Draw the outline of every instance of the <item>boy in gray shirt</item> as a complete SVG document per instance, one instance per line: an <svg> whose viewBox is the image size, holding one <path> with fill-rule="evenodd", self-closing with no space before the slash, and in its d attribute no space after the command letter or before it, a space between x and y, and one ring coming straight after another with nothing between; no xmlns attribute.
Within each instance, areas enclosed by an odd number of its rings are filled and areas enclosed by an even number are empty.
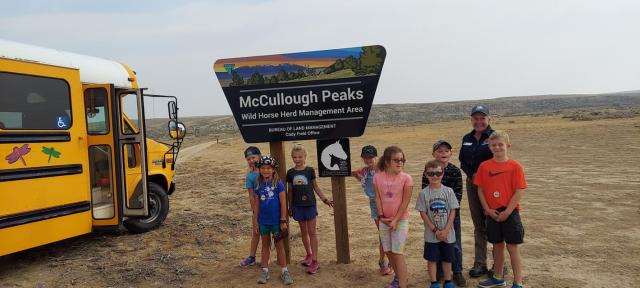
<svg viewBox="0 0 640 288"><path fill-rule="evenodd" d="M425 225L425 230L424 234L425 240L424 257L428 262L428 269L431 282L431 288L440 288L439 284L436 280L436 263L442 261L445 281L444 288L455 288L454 284L451 282L452 274L451 262L453 261L454 254L455 232L452 228L457 207L459 209L459 204L452 189L441 184L444 171L437 160L433 160L426 163L424 174L429 178L429 185L422 190L419 195L416 204L416 208L420 213Z"/></svg>

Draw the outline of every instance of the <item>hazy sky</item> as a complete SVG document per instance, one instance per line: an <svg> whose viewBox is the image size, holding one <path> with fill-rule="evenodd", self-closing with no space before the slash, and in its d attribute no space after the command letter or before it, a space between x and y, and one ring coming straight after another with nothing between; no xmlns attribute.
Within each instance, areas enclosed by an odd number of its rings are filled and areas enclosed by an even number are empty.
<svg viewBox="0 0 640 288"><path fill-rule="evenodd" d="M128 64L136 70L143 86L149 87L151 92L178 95L182 116L230 114L228 105L211 67L215 59L380 44L387 48L387 57L374 103L434 102L554 93L594 93L640 89L640 1L537 0L533 1L451 1L357 1L335 0L310 1L288 0L262 1L44 1L4 0L0 12L0 38L116 60Z"/></svg>

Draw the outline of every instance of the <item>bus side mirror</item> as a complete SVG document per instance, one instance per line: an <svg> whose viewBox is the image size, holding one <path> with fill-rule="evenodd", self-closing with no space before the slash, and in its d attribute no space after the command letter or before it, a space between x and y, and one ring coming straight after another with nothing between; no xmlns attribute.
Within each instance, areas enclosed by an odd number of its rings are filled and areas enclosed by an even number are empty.
<svg viewBox="0 0 640 288"><path fill-rule="evenodd" d="M174 120L178 119L177 118L177 106L175 101L169 101L168 104L169 119Z"/></svg>
<svg viewBox="0 0 640 288"><path fill-rule="evenodd" d="M169 132L169 136L173 139L183 139L186 133L186 128L183 123L175 121L176 120L170 120L168 123Z"/></svg>

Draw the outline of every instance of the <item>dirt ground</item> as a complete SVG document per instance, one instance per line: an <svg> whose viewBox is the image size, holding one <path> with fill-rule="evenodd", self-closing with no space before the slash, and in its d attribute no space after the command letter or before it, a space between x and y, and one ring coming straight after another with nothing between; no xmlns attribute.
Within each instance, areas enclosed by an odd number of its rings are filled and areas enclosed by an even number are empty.
<svg viewBox="0 0 640 288"><path fill-rule="evenodd" d="M514 144L510 154L524 165L529 186L522 201L522 215L526 231L525 244L521 246L528 287L631 287L640 284L640 196L640 117L589 121L572 121L559 116L496 118L492 127L509 130ZM29 250L0 258L0 287L255 287L258 267L240 268L237 263L248 254L250 218L246 193L242 188L246 169L241 153L246 145L240 138L231 138L218 144L193 146L179 162L176 180L177 190L171 197L171 210L165 224L156 230L142 235L118 234L92 234ZM292 224L290 270L297 287L383 287L392 278L377 274L377 235L369 214L368 200L355 180L347 179L347 193L351 264L336 264L335 245L332 211L326 206L319 206L320 270L316 275L306 275L302 266L296 264L304 255L297 225ZM359 148L365 144L373 144L380 148L394 144L404 148L408 160L406 168L416 183L412 197L410 235L406 248L410 287L424 287L428 280L425 262L422 257L423 228L419 215L414 209L423 165L430 157L430 144L440 138L452 140L456 158L461 136L471 128L467 120L395 128L387 127L368 128L364 137L351 139L352 155L359 155ZM473 229L465 197L462 204L462 233L465 276L473 261ZM281 287L277 265L271 263L272 277L266 287ZM317 167L314 142L302 142L309 150L308 164ZM322 178L319 185L330 196L330 181ZM469 287L476 287L477 279L469 279ZM267 145L259 145L263 151L268 151ZM286 143L286 149L290 150L292 143ZM511 273L506 277L511 284ZM357 159L352 165L359 166Z"/></svg>

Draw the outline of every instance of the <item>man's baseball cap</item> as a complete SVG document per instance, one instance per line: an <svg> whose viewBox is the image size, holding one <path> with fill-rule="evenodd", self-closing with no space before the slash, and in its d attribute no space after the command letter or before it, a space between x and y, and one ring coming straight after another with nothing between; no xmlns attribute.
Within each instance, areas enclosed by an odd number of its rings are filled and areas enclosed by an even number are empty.
<svg viewBox="0 0 640 288"><path fill-rule="evenodd" d="M486 115L486 116L490 116L489 108L484 105L477 105L472 108L471 113L470 115L474 115L476 113L482 113Z"/></svg>
<svg viewBox="0 0 640 288"><path fill-rule="evenodd" d="M440 146L445 145L451 150L452 149L452 145L445 140L437 140L433 145L433 151L435 152Z"/></svg>

